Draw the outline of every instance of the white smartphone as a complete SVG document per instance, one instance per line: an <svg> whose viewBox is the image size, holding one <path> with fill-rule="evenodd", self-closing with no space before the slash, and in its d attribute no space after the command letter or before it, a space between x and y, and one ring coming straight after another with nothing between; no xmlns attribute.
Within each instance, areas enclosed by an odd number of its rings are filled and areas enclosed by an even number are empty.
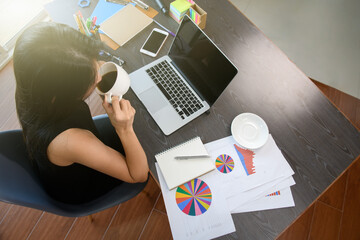
<svg viewBox="0 0 360 240"><path fill-rule="evenodd" d="M156 57L164 43L167 38L169 34L168 32L161 30L157 28L154 28L147 39L146 40L142 47L141 46L140 52L148 55L152 57Z"/></svg>

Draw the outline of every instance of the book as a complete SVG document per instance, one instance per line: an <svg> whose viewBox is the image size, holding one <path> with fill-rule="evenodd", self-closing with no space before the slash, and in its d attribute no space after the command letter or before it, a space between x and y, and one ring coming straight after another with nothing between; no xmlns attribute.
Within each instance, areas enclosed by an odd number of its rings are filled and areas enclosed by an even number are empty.
<svg viewBox="0 0 360 240"><path fill-rule="evenodd" d="M119 45L122 46L132 38L146 27L151 24L153 20L142 12L132 5L128 4L123 8L102 23L100 27L100 30L115 42Z"/></svg>
<svg viewBox="0 0 360 240"><path fill-rule="evenodd" d="M204 146L200 138L201 137L196 137L181 144L155 155L156 160L164 177L166 183L169 189L170 190L193 179L211 171L215 169L215 165L210 157L196 158L192 158L185 160L178 160L174 158L177 156L185 156L183 155L191 156L208 155L207 151Z"/></svg>
<svg viewBox="0 0 360 240"><path fill-rule="evenodd" d="M108 2L105 0L99 0L97 4L90 17L97 17L97 21L96 24L101 26L102 23L107 19L123 8L124 8L124 5Z"/></svg>

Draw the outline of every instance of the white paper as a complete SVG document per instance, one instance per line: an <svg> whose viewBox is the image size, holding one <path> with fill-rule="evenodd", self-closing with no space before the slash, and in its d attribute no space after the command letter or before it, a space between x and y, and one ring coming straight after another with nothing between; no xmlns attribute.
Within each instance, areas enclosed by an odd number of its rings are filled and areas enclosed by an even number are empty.
<svg viewBox="0 0 360 240"><path fill-rule="evenodd" d="M171 190L168 189L157 163L156 162L156 167L168 217L172 233L174 239L209 239L218 237L235 231L235 227L221 187L218 183L215 171L213 171L205 175L198 178L199 179L207 184L211 191L211 203L207 210L201 214L195 216L191 216L183 212L178 205L176 201L176 192L178 188Z"/></svg>
<svg viewBox="0 0 360 240"><path fill-rule="evenodd" d="M290 187L287 187L287 188L276 191L278 195L268 196L264 196L258 199L249 202L233 210L232 209L232 213L239 213L257 211L273 209L280 208L291 207L295 206L295 205L291 191Z"/></svg>
<svg viewBox="0 0 360 240"><path fill-rule="evenodd" d="M245 205L274 192L278 191L279 189L283 189L291 186L295 184L295 182L291 176L290 177L280 178L273 181L260 186L259 187L248 190L249 191L239 192L238 194L234 195L231 196L226 198L231 213L239 213L238 209L243 209L242 207Z"/></svg>
<svg viewBox="0 0 360 240"><path fill-rule="evenodd" d="M197 158L186 160L176 160L175 157L185 155L208 155L207 151L204 146L200 137L196 137L181 144L171 148L163 152L156 155L155 156L163 175L169 189L173 189L180 185L185 183L196 177L200 176L214 169L214 165L210 158Z"/></svg>
<svg viewBox="0 0 360 240"><path fill-rule="evenodd" d="M212 156L215 166L216 164L216 159L224 154L226 158L232 157L231 158L234 164L232 171L226 173L220 172L217 168L215 171L217 174L218 178L226 192L228 197L235 196L240 193L266 184L280 178L285 178L294 174L294 173L274 141L270 134L267 143L261 148L254 150L248 150L241 148L231 136L205 144L205 146L210 156ZM236 145L241 150L244 161L242 162L239 154L234 145Z"/></svg>

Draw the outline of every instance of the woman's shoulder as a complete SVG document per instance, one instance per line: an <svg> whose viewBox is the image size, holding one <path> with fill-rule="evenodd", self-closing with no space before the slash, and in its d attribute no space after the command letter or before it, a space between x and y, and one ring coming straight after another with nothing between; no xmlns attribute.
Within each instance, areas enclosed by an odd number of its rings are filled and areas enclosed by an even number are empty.
<svg viewBox="0 0 360 240"><path fill-rule="evenodd" d="M69 128L56 136L50 143L47 149L47 155L50 162L56 165L61 166L68 166L74 163L74 159L76 159L81 152L95 144L99 141L95 135L90 131L86 129L76 128Z"/></svg>
<svg viewBox="0 0 360 240"><path fill-rule="evenodd" d="M69 156L73 155L78 150L78 146L82 145L85 143L89 144L89 141L98 138L98 132L94 123L88 106L85 102L81 101L82 102L78 102L76 107L72 113L57 122L53 123L51 140L47 147L47 155L50 162L56 165L65 166L70 164L73 162Z"/></svg>

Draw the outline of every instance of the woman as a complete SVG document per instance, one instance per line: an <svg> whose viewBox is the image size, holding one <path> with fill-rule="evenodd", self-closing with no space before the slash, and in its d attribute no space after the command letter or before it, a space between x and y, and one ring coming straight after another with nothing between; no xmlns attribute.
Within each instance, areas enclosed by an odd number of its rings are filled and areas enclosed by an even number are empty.
<svg viewBox="0 0 360 240"><path fill-rule="evenodd" d="M101 42L96 41L65 25L53 23L40 23L29 28L18 38L14 52L14 69L16 80L16 106L19 119L22 126L27 147L30 157L49 195L60 201L71 203L83 203L93 200L107 192L124 181L132 183L146 181L148 176L148 166L146 156L133 130L133 122L135 111L130 102L124 99L120 100L116 97L112 97L112 104L108 104L105 98L103 105L116 132L118 144L115 149L106 145L100 140L101 136L95 126L88 106L84 101L93 91L102 78L99 74L98 52L102 47Z"/></svg>

